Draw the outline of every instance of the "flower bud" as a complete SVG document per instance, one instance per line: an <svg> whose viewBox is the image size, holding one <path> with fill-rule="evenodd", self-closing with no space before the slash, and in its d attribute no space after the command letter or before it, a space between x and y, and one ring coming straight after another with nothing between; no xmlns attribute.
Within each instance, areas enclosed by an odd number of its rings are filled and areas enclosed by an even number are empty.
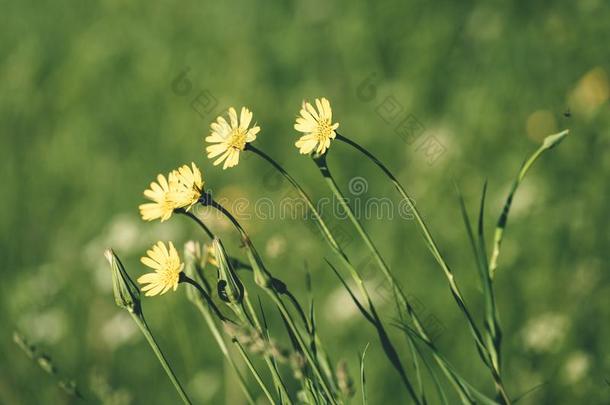
<svg viewBox="0 0 610 405"><path fill-rule="evenodd" d="M107 249L104 254L110 265L112 274L113 288L115 300L116 303L119 307L124 308L133 313L140 313L140 307L139 290L136 284L131 279L125 269L120 260L111 249Z"/></svg>
<svg viewBox="0 0 610 405"><path fill-rule="evenodd" d="M231 265L230 261L227 257L226 252L221 242L217 237L213 240L214 255L218 264L219 273L218 290L219 295L224 301L232 303L239 303L243 297L244 291L243 285L237 276Z"/></svg>
<svg viewBox="0 0 610 405"><path fill-rule="evenodd" d="M556 134L550 135L544 138L542 147L545 149L550 149L556 146L569 134L569 130L565 130L561 132Z"/></svg>

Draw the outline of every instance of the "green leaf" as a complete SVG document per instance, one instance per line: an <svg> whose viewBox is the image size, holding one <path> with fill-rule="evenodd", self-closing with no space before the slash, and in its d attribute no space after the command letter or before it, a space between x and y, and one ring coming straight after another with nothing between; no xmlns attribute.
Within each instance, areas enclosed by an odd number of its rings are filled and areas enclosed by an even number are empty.
<svg viewBox="0 0 610 405"><path fill-rule="evenodd" d="M531 167L544 152L553 148L559 144L568 134L570 130L565 130L559 133L547 136L540 147L523 163L509 193L498 221L494 234L494 240L489 268L491 278L494 279L498 264L498 258L510 210L514 196L521 182Z"/></svg>

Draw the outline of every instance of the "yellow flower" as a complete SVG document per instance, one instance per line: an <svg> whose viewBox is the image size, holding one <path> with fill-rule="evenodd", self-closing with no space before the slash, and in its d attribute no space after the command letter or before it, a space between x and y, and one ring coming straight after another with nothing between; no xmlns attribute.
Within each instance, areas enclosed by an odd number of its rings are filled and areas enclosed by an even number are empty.
<svg viewBox="0 0 610 405"><path fill-rule="evenodd" d="M170 218L174 210L178 208L185 208L190 209L199 199L203 190L204 183L201 172L193 162L190 166L184 165L173 171L166 177L160 173L157 177L157 182L152 182L149 189L145 190L143 195L154 202L142 204L138 207L143 220L151 221L159 218L162 222Z"/></svg>
<svg viewBox="0 0 610 405"><path fill-rule="evenodd" d="M150 188L144 191L144 196L153 201L152 203L140 204L139 209L143 220L150 221L157 219L164 221L170 218L176 205L174 201L170 198L170 192L176 181L174 173L170 173L167 180L161 173L157 177L157 182L151 181Z"/></svg>
<svg viewBox="0 0 610 405"><path fill-rule="evenodd" d="M138 283L142 284L146 284L142 289L146 296L153 296L166 293L171 287L175 291L178 286L180 273L183 271L184 265L180 260L179 256L172 242L168 243L169 250L162 241L160 241L145 253L148 255L141 258L141 262L145 265L155 270L154 272L145 274L137 279Z"/></svg>
<svg viewBox="0 0 610 405"><path fill-rule="evenodd" d="M330 141L336 137L335 129L340 125L338 123L332 124L332 110L329 101L325 98L315 99L317 111L311 103L304 101L300 111L300 115L296 120L294 127L299 132L305 133L295 144L301 154L308 154L315 150L319 154L324 154L330 145Z"/></svg>
<svg viewBox="0 0 610 405"><path fill-rule="evenodd" d="M217 165L224 161L223 170L237 165L239 161L239 153L245 149L246 144L255 140L260 127L255 124L252 128L249 128L253 115L246 107L242 107L239 120L235 108L231 107L228 111L230 125L223 116L219 116L216 121L211 124L211 134L205 138L205 141L213 144L206 147L207 157L211 159L219 156L212 164Z"/></svg>
<svg viewBox="0 0 610 405"><path fill-rule="evenodd" d="M174 183L170 185L169 199L173 201L176 209L186 207L187 210L191 208L200 198L203 190L204 181L203 181L201 172L197 166L192 162L190 168L188 165L184 165L174 171L169 175L176 179Z"/></svg>

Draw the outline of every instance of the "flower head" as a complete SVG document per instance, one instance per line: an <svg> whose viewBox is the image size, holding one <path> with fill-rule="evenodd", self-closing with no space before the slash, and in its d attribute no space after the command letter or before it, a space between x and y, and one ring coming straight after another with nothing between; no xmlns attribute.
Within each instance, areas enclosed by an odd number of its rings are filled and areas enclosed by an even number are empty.
<svg viewBox="0 0 610 405"><path fill-rule="evenodd" d="M188 211L199 199L203 190L204 181L203 181L201 172L195 163L191 163L191 167L184 165L172 172L173 178L175 181L170 188L169 199L174 203L176 208L181 208L186 207Z"/></svg>
<svg viewBox="0 0 610 405"><path fill-rule="evenodd" d="M175 291L178 285L180 274L183 270L184 266L172 242L169 242L167 248L163 242L160 241L146 252L147 256L142 257L141 262L145 265L155 270L154 272L145 274L137 279L138 283L142 284L146 284L142 289L146 296L153 296L166 293L171 287Z"/></svg>
<svg viewBox="0 0 610 405"><path fill-rule="evenodd" d="M296 120L294 127L299 132L305 133L295 144L301 154L308 154L315 150L319 154L324 154L330 145L330 141L336 137L335 129L340 125L337 123L332 124L332 110L329 101L325 98L315 99L317 111L311 103L304 101L300 111L300 115Z"/></svg>
<svg viewBox="0 0 610 405"><path fill-rule="evenodd" d="M164 175L160 174L157 177L157 182L151 181L150 188L144 191L144 196L153 201L154 202L142 204L139 207L140 213L143 219L147 221L151 221L157 219L164 221L170 218L176 206L174 201L170 197L170 192L176 182L175 174L171 172L167 179Z"/></svg>
<svg viewBox="0 0 610 405"><path fill-rule="evenodd" d="M144 196L153 202L139 205L140 213L143 219L149 221L160 219L162 222L170 218L175 209L182 208L190 209L199 199L203 190L204 183L201 172L196 165L192 162L191 167L184 165L170 172L167 178L160 173L157 177L157 181L150 184L150 188L144 191Z"/></svg>
<svg viewBox="0 0 610 405"><path fill-rule="evenodd" d="M235 108L231 107L228 112L230 123L227 122L224 117L219 116L216 121L211 124L211 134L205 138L205 141L212 144L206 147L207 157L211 159L218 157L212 164L218 165L224 161L223 170L235 166L239 163L239 153L245 149L247 143L254 141L258 132L260 131L260 127L255 124L253 127L249 128L253 116L252 112L245 107L241 108L239 120Z"/></svg>

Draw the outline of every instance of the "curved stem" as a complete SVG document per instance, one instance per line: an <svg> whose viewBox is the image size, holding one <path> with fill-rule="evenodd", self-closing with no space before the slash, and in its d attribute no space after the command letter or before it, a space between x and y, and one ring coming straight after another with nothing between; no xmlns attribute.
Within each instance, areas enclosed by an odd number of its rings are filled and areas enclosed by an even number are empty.
<svg viewBox="0 0 610 405"><path fill-rule="evenodd" d="M336 241L318 210L302 187L278 163L265 153L248 143L246 150L250 150L273 166L293 187L305 202L312 213L320 230L333 251L349 271L352 278L358 287L368 306L368 310L364 308L353 294L352 298L365 318L375 326L386 355L395 368L404 379L406 375L403 368L398 359L398 354L391 341L384 327L383 323L379 317L362 278L349 260L347 256ZM406 305L411 315L415 317L417 316L408 302ZM416 320L417 327L424 335L427 339L420 322ZM407 378L405 383L408 390L411 385ZM342 278L336 273L342 282Z"/></svg>
<svg viewBox="0 0 610 405"><path fill-rule="evenodd" d="M223 321L228 322L234 323L235 322L225 317L220 310L213 301L207 292L202 288L200 284L182 272L180 275L180 282L184 282L196 288L200 294L204 299L208 305L219 319Z"/></svg>
<svg viewBox="0 0 610 405"><path fill-rule="evenodd" d="M285 384L281 377L274 358L269 354L265 354L263 357L272 375L273 381L280 394L283 404L293 405ZM247 291L244 294L243 301L245 305L242 310L246 321L253 327L267 340L269 335L264 333L260 322L255 312L249 299Z"/></svg>
<svg viewBox="0 0 610 405"><path fill-rule="evenodd" d="M328 383L324 377L319 365L302 336L280 296L274 287L272 282L273 278L264 265L249 237L244 229L229 211L226 210L223 206L212 199L210 195L202 197L202 202L215 208L228 218L241 235L242 240L246 245L254 272L260 272L269 280L269 284L264 289L277 306L304 354L316 378L320 384L327 398L331 404L337 404Z"/></svg>
<svg viewBox="0 0 610 405"><path fill-rule="evenodd" d="M337 134L337 139L346 143L355 148L366 156L378 166L390 179L413 212L414 215L428 247L436 260L441 267L449 283L453 295L459 306L466 317L477 342L478 346L485 347L483 340L476 324L468 311L460 290L456 282L452 271L442 256L432 235L416 207L413 200L407 193L395 176L373 155L364 148L344 136Z"/></svg>
<svg viewBox="0 0 610 405"><path fill-rule="evenodd" d="M174 212L185 215L189 217L195 221L204 231L210 239L214 239L214 235L204 222L200 220L197 216L190 212L185 210L182 208L178 209L177 208Z"/></svg>
<svg viewBox="0 0 610 405"><path fill-rule="evenodd" d="M221 351L238 378L238 382L249 404L256 405L254 398L248 387L245 379L234 360L229 352L220 332L208 308L204 305L202 301L197 300L195 304L204 318L209 328Z"/></svg>
<svg viewBox="0 0 610 405"><path fill-rule="evenodd" d="M219 318L224 321L231 321L224 317L209 295L196 281L189 278L183 273L180 274L184 281L194 286ZM265 356L266 363L269 368L278 389L284 397L289 399L286 387L281 379L275 366L268 356ZM191 213L181 209L175 211L187 215L200 225L210 238L214 240L215 236L210 230L200 219ZM209 195L204 194L200 202L204 205L211 205L212 202L220 208L225 209L214 202ZM234 225L239 226L239 223L235 220ZM259 380L258 375L254 375L258 382ZM242 228L242 239L245 233ZM263 387L264 391L267 393L266 387Z"/></svg>
<svg viewBox="0 0 610 405"><path fill-rule="evenodd" d="M397 179L384 164L367 150L353 141L337 133L336 139L348 144L362 153L380 168L389 178L412 211L428 248L431 252L433 256L442 269L448 281L450 289L455 300L467 320L478 350L487 366L489 367L496 386L502 388L497 390L499 394L503 399L505 403L511 403L504 390L499 374L492 364L492 357L476 324L468 309L452 271L440 252L432 235L419 212L415 206L413 199L409 196L404 188Z"/></svg>
<svg viewBox="0 0 610 405"><path fill-rule="evenodd" d="M247 150L251 151L272 165L293 187L303 199L312 213L316 221L316 223L331 246L341 256L345 258L346 257L324 221L312 201L303 189L289 173L268 155L250 144L247 144L246 149Z"/></svg>
<svg viewBox="0 0 610 405"><path fill-rule="evenodd" d="M281 167L278 163L265 153L248 143L246 149L251 151L272 165L293 187L305 202L316 220L316 224L322 233L326 241L334 252L350 273L350 275L358 287L361 294L367 302L369 308L373 305L363 280L338 243L311 199L305 191L287 171ZM371 321L372 317L358 302L357 305L367 319Z"/></svg>
<svg viewBox="0 0 610 405"><path fill-rule="evenodd" d="M185 404L190 405L192 404L176 376L170 366L152 334L143 316L130 312L130 313L151 347L158 359L170 380L174 386L180 397Z"/></svg>
<svg viewBox="0 0 610 405"><path fill-rule="evenodd" d="M260 387L271 404L275 404L273 397L264 383L250 359L245 351L242 346L236 338L234 338L233 341L237 348L240 354L244 360L247 366L251 371Z"/></svg>

